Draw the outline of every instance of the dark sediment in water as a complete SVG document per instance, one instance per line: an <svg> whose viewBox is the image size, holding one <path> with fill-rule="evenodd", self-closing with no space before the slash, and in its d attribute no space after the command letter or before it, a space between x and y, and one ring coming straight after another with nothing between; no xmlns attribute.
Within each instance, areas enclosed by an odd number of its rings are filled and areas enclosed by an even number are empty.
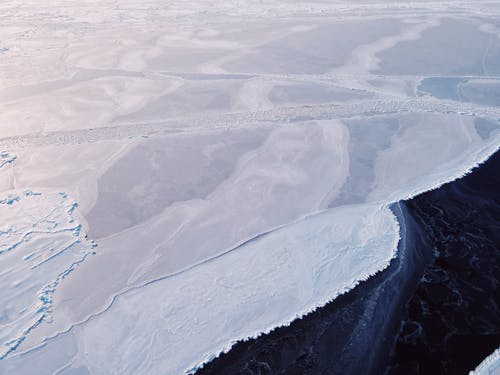
<svg viewBox="0 0 500 375"><path fill-rule="evenodd" d="M498 152L483 165L464 178L392 207L400 222L402 239L399 246L397 258L393 260L388 268L325 306L286 327L282 327L255 339L237 343L231 350L205 366L196 374L406 374L465 374L500 345L499 283L500 275L499 231L500 213L499 181L500 157Z"/></svg>

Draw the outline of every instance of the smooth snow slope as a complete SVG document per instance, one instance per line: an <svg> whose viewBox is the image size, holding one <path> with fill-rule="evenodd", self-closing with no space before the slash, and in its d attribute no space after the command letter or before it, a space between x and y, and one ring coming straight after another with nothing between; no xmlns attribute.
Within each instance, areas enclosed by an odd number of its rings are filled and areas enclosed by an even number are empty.
<svg viewBox="0 0 500 375"><path fill-rule="evenodd" d="M386 266L397 250L398 225L388 206L459 177L496 151L500 144L500 103L494 96L500 86L498 52L500 48L499 9L492 1L344 2L251 1L233 2L88 1L78 2L7 1L0 5L1 31L5 38L0 41L0 150L0 210L0 264L0 373L118 373L177 374L191 371L237 341L287 323L325 303ZM427 51L408 62L405 57L414 50ZM455 33L462 29L468 32L455 44ZM443 53L435 43L451 40Z"/></svg>

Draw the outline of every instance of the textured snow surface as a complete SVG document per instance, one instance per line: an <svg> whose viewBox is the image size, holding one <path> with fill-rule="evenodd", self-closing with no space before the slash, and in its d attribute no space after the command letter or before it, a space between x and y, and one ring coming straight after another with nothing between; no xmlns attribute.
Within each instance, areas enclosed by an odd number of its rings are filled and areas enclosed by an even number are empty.
<svg viewBox="0 0 500 375"><path fill-rule="evenodd" d="M11 155L10 153L6 151L2 151L1 153L0 151L0 168L12 163L15 161L17 157L15 155Z"/></svg>
<svg viewBox="0 0 500 375"><path fill-rule="evenodd" d="M239 340L260 334L312 311L387 266L397 250L399 225L388 206L457 178L488 158L500 146L500 6L493 1L316 1L176 1L99 0L50 2L9 0L0 3L0 282L0 373L178 374L192 371Z"/></svg>
<svg viewBox="0 0 500 375"><path fill-rule="evenodd" d="M103 314L88 322L81 332L84 347L93 346L103 327L107 327L111 335L99 339L98 348L89 351L85 360L92 364L90 371L134 373L138 371L148 373L161 369L167 373L182 373L187 363L194 367L198 362L191 363L193 356L207 361L214 352L224 351L235 337L248 337L290 321L352 287L358 283L360 275L369 275L386 266L391 258L398 238L397 225L390 210L361 205L348 207L312 216L253 240L223 256L210 260L177 275L163 278L135 288L128 293L126 298L117 297L107 314ZM120 360L125 350L141 357L150 357L156 360L144 363L128 363ZM190 348L171 357L164 355L165 348ZM156 300L161 308L154 306L135 307L150 299ZM145 335L140 332L155 332ZM373 258L370 253L379 254Z"/></svg>
<svg viewBox="0 0 500 375"><path fill-rule="evenodd" d="M0 331L0 339L4 342L0 354L1 359L19 346L27 334L41 323L50 321L53 295L58 284L80 263L89 255L93 246L81 235L81 225L74 219L74 211L78 205L64 193L38 192L27 190L22 192L18 191L11 191L0 199L0 215L5 226L0 226L0 252L2 268L0 279L2 290L0 301L2 308Z"/></svg>

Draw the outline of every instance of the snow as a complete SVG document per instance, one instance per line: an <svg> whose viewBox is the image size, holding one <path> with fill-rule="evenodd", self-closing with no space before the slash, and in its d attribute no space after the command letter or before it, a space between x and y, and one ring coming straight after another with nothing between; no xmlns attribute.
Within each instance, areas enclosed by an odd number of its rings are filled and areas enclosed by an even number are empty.
<svg viewBox="0 0 500 375"><path fill-rule="evenodd" d="M85 358L91 372L158 372L160 368L167 373L182 373L187 363L194 367L193 358L209 358L212 354L225 349L234 337L250 337L260 332L254 329L260 325L266 332L279 324L290 321L310 311L311 306L320 305L359 282L360 274L365 278L386 265L393 255L397 239L397 224L389 209L381 211L379 207L358 206L307 217L296 223L252 240L221 257L213 258L176 276L166 276L130 290L125 298L117 296L105 314L90 320L81 333L83 347L91 347ZM373 259L368 270L363 260L368 249L382 251L386 256ZM120 356L128 354L143 358L155 358L154 361L123 362ZM144 297L157 299L161 308L152 307L136 308L143 305ZM104 325L110 334L102 338L100 333ZM97 348L94 347L96 335L101 337ZM363 227L365 232L361 236L355 227ZM330 297L325 296L324 289L330 290ZM151 336L140 332L154 332ZM76 356L75 363L83 360ZM190 350L176 350L184 347ZM214 332L220 333L214 338Z"/></svg>
<svg viewBox="0 0 500 375"><path fill-rule="evenodd" d="M16 160L17 156L13 155L6 151L2 151L1 153L0 151L0 168L12 163Z"/></svg>
<svg viewBox="0 0 500 375"><path fill-rule="evenodd" d="M85 239L81 232L81 225L73 218L77 204L64 193L43 192L26 190L27 191L9 191L2 200L0 196L0 215L5 225L0 226L0 254L2 261L2 271L0 275L2 290L0 297L1 314L0 339L4 344L0 352L0 358L4 358L18 347L30 331L43 322L50 321L53 295L58 284L80 263L90 254L94 245Z"/></svg>
<svg viewBox="0 0 500 375"><path fill-rule="evenodd" d="M37 1L11 0L0 4L2 51L0 62L0 151L0 207L0 339L0 373L188 373L241 339L259 335L314 310L384 268L395 255L399 236L397 222L389 206L462 176L499 149L500 107L491 97L500 86L495 57L500 38L494 22L500 10L483 1L404 2L194 1L88 1L80 3L54 0L48 7ZM402 64L412 47L433 48L433 32L441 39L462 28L468 32L460 48L451 42L446 52L422 56L431 72L417 72L414 62ZM465 100L446 92L451 86L433 84L424 97L419 90L423 82L446 82L464 81ZM489 49L476 53L486 40L491 40ZM471 62L461 73L458 62Z"/></svg>

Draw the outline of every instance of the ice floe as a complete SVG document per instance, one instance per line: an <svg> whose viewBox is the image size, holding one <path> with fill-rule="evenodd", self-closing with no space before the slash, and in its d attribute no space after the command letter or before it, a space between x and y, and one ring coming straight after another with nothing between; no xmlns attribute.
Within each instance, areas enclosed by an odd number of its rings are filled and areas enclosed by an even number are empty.
<svg viewBox="0 0 500 375"><path fill-rule="evenodd" d="M2 220L0 227L0 262L2 269L0 273L0 282L2 289L0 296L0 358L3 358L20 344L28 333L42 322L50 321L53 295L59 282L63 279L92 252L93 244L85 238L81 231L81 226L75 218L74 211L77 204L64 193L43 192L26 190L0 194L0 216Z"/></svg>
<svg viewBox="0 0 500 375"><path fill-rule="evenodd" d="M314 309L385 267L396 252L398 225L388 206L462 176L498 149L500 109L497 101L499 48L496 22L500 8L489 1L395 2L221 1L124 2L91 0L83 5L56 0L48 8L35 1L0 3L0 26L7 51L0 60L0 150L0 184L0 305L1 373L180 373L192 371L238 341L287 323ZM100 251L93 257L93 243L85 239L87 231L99 239Z"/></svg>

